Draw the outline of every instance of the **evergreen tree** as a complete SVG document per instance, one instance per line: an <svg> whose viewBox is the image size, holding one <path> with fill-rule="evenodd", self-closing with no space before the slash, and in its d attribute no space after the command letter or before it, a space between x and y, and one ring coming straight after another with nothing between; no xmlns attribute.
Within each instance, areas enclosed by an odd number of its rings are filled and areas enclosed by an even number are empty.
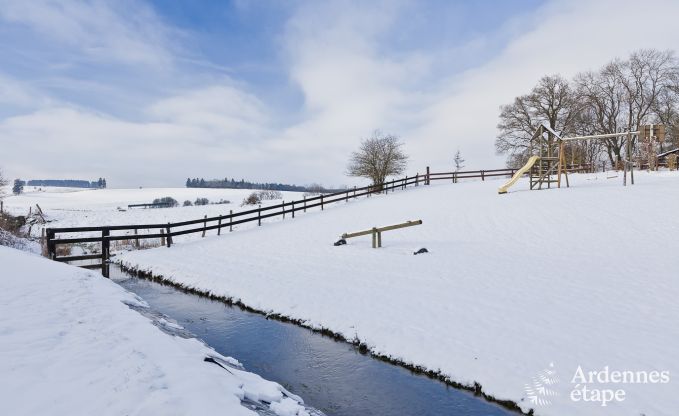
<svg viewBox="0 0 679 416"><path fill-rule="evenodd" d="M15 179L13 187L13 193L16 195L18 195L22 193L24 188L25 183L26 182L19 179Z"/></svg>

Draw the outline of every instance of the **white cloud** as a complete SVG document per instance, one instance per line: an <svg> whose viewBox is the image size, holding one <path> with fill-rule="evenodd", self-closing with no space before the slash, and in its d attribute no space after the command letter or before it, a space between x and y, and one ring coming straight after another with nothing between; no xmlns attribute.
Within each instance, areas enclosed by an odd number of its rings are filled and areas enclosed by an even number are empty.
<svg viewBox="0 0 679 416"><path fill-rule="evenodd" d="M10 108L15 111L41 107L49 104L52 100L25 83L0 73L0 104L6 108Z"/></svg>
<svg viewBox="0 0 679 416"><path fill-rule="evenodd" d="M36 0L31 1L4 0L0 2L0 18L10 23L27 25L40 34L78 51L85 57L102 61L116 61L132 64L151 64L155 66L167 65L172 59L172 55L167 50L170 36L177 36L179 32L170 30L162 24L150 9L124 0L113 2L91 1L87 2Z"/></svg>
<svg viewBox="0 0 679 416"><path fill-rule="evenodd" d="M247 85L210 72L193 72L172 64L185 58L168 44L167 33L173 33L148 9L129 2L112 8L111 3L9 3L0 1L0 18L29 25L38 33L49 33L90 59L112 59L124 64L139 64L145 80L152 84L154 73L147 64L176 72L175 76L162 79L153 94L111 84L136 105L125 115L113 116L98 108L54 99L45 105L45 92L14 81L0 87L0 100L22 111L0 121L1 164L9 174L27 177L107 177L112 185L178 185L188 176L221 177L230 176L301 183L317 181L335 185L352 182L343 175L347 155L376 127L402 136L412 157L411 174L429 164L435 169L449 169L456 149L460 148L469 168L496 168L505 162L493 152L499 106L528 91L543 74L556 73L571 76L642 47L672 48L679 43L679 35L670 29L679 10L675 2L658 0L639 7L639 2L554 0L526 15L517 17L496 32L459 44L454 38L441 43L445 48L396 50L390 40L400 19L418 3L302 3L294 13L280 39L284 56L284 70L303 96L301 108L278 109L265 104ZM487 54L488 38L508 36L501 51L461 73L446 69L448 63ZM133 9L124 14L138 16L128 22L119 12L123 6ZM84 84L71 79L74 89ZM654 22L642 30L641 23Z"/></svg>
<svg viewBox="0 0 679 416"><path fill-rule="evenodd" d="M268 113L264 106L256 97L228 84L222 84L191 91L160 100L152 105L146 112L154 119L175 124L194 126L210 130L212 134L218 137L225 135L240 135L244 139L248 138L253 139L265 137L269 134L263 127L269 124Z"/></svg>

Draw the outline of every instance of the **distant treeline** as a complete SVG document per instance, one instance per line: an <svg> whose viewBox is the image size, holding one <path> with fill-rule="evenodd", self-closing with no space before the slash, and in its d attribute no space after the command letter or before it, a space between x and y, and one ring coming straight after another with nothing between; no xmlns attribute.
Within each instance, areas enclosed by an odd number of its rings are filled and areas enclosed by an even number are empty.
<svg viewBox="0 0 679 416"><path fill-rule="evenodd" d="M334 190L327 189L317 184L306 186L293 185L277 183L259 183L247 181L243 179L239 180L224 178L226 179L212 179L206 180L203 178L187 178L186 185L187 188L209 188L232 189L249 189L272 190L282 191L305 192L329 192Z"/></svg>
<svg viewBox="0 0 679 416"><path fill-rule="evenodd" d="M106 178L100 178L95 181L79 180L67 179L59 180L49 179L33 180L29 180L27 183L28 186L58 187L88 188L106 188Z"/></svg>

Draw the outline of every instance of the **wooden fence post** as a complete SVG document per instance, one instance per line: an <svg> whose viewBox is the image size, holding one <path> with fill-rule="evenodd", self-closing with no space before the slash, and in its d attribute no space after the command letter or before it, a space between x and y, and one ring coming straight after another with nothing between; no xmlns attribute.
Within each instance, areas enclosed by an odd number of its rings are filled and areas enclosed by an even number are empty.
<svg viewBox="0 0 679 416"><path fill-rule="evenodd" d="M415 186L419 186L419 173L416 173L416 181Z"/></svg>
<svg viewBox="0 0 679 416"><path fill-rule="evenodd" d="M349 192L347 189L346 193L345 202L348 202L349 198Z"/></svg>
<svg viewBox="0 0 679 416"><path fill-rule="evenodd" d="M295 216L295 202L293 199L292 204L292 217L294 220Z"/></svg>
<svg viewBox="0 0 679 416"><path fill-rule="evenodd" d="M303 198L304 200L304 205L303 203L304 208L303 212L307 213L306 212L306 196L305 194Z"/></svg>
<svg viewBox="0 0 679 416"><path fill-rule="evenodd" d="M109 269L110 247L110 240L107 239L110 235L110 232L107 228L102 229L101 251L102 258L101 256L102 268L102 275L107 278L109 277Z"/></svg>
<svg viewBox="0 0 679 416"><path fill-rule="evenodd" d="M140 247L140 242L138 237L136 237L135 240L135 248L139 249ZM138 229L135 228L134 231L134 235L137 236L138 236Z"/></svg>
<svg viewBox="0 0 679 416"><path fill-rule="evenodd" d="M54 231L52 229L48 228L46 231L47 256L50 260L54 260L56 256L56 245L54 241L55 235Z"/></svg>
<svg viewBox="0 0 679 416"><path fill-rule="evenodd" d="M206 234L207 221L207 215L205 215L204 218L204 225L202 233L202 238L204 238Z"/></svg>
<svg viewBox="0 0 679 416"><path fill-rule="evenodd" d="M222 220L222 216L219 216L218 221L218 232L217 234L218 236L221 235L221 228Z"/></svg>
<svg viewBox="0 0 679 416"><path fill-rule="evenodd" d="M44 213L43 213L41 208L38 203L37 205L36 203L36 211L41 218L43 224L47 223L44 217Z"/></svg>
<svg viewBox="0 0 679 416"><path fill-rule="evenodd" d="M479 172L481 173L481 177L482 181L485 181L484 171L482 170Z"/></svg>
<svg viewBox="0 0 679 416"><path fill-rule="evenodd" d="M46 257L47 255L47 249L46 238L45 227L43 227L41 233L41 255L42 255Z"/></svg>
<svg viewBox="0 0 679 416"><path fill-rule="evenodd" d="M355 199L356 195L356 186L354 186L353 189L353 196Z"/></svg>
<svg viewBox="0 0 679 416"><path fill-rule="evenodd" d="M230 212L229 221L229 231L232 232L233 230L233 211L231 208Z"/></svg>
<svg viewBox="0 0 679 416"><path fill-rule="evenodd" d="M320 197L321 205L321 210L324 210L324 196L322 193Z"/></svg>
<svg viewBox="0 0 679 416"><path fill-rule="evenodd" d="M161 238L160 236L161 244L161 246L165 246L166 244L165 230L164 229L160 229Z"/></svg>
<svg viewBox="0 0 679 416"><path fill-rule="evenodd" d="M426 168L425 185L430 185L430 168L428 165Z"/></svg>
<svg viewBox="0 0 679 416"><path fill-rule="evenodd" d="M258 226L261 226L261 205L262 204L258 205Z"/></svg>
<svg viewBox="0 0 679 416"><path fill-rule="evenodd" d="M167 246L168 248L171 247L172 243L172 237L171 233L170 222L168 222L168 226L166 227L167 241Z"/></svg>
<svg viewBox="0 0 679 416"><path fill-rule="evenodd" d="M282 200L282 218L285 219L285 202L286 201Z"/></svg>

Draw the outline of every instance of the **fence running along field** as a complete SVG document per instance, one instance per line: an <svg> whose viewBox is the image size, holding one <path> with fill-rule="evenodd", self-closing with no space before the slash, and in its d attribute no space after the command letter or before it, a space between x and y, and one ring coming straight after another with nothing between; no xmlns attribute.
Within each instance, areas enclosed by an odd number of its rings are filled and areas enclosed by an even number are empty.
<svg viewBox="0 0 679 416"><path fill-rule="evenodd" d="M108 278L111 242L120 241L134 241L139 248L139 240L158 239L170 248L174 237L190 234L199 233L204 237L208 231L215 230L219 236L224 228L232 231L234 226L254 222L261 226L262 220L280 216L284 219L288 214L294 219L297 212L320 207L321 211L327 205L365 196L369 197L375 194L392 192L405 189L409 186L429 185L433 181L448 180L454 182L463 179L484 179L494 177L512 177L517 169L502 169L432 173L427 166L425 174L391 180L379 186L374 185L335 192L288 202L236 212L225 215L164 224L150 224L49 228L45 230L46 255L53 260L61 262L84 261L98 261L94 263L78 266L91 269L102 269L102 274ZM58 256L57 246L98 242L101 247L101 253L91 254ZM96 236L67 238L57 238L57 236L70 233L96 233ZM589 171L589 167L572 167L570 171ZM139 234L138 230L154 230L148 234Z"/></svg>

